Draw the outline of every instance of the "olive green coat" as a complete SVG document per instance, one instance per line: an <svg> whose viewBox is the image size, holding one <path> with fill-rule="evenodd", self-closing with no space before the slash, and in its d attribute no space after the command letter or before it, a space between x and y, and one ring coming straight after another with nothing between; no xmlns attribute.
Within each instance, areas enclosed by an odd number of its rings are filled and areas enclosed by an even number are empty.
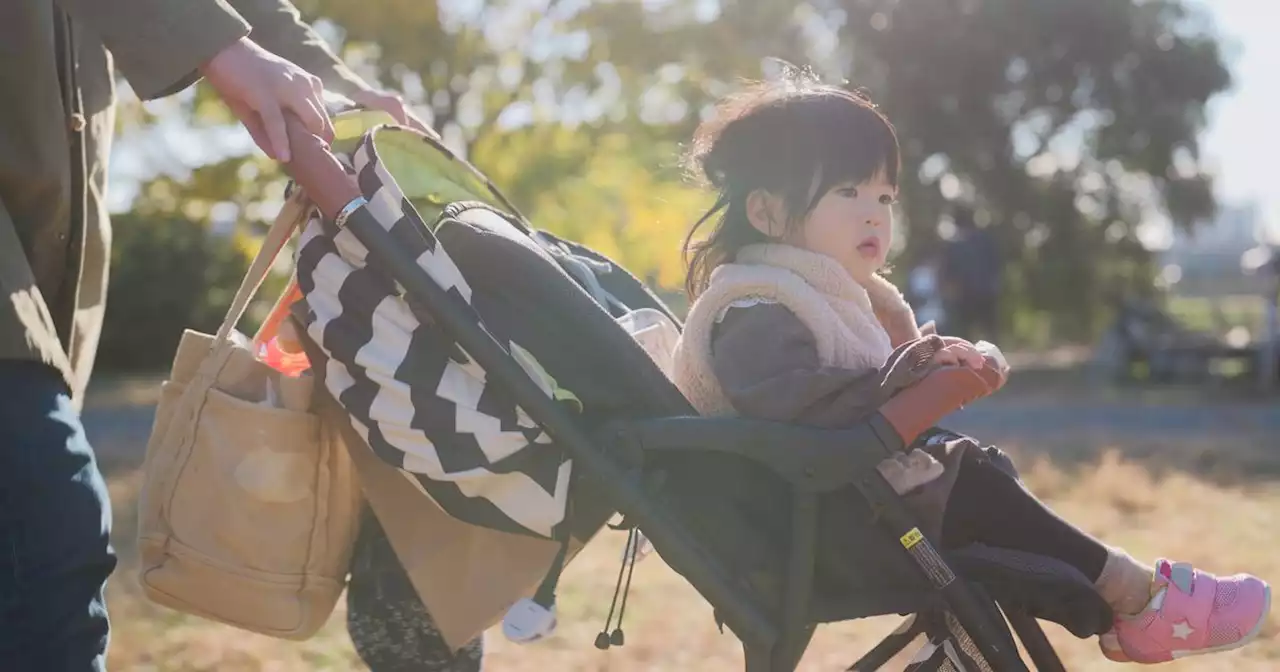
<svg viewBox="0 0 1280 672"><path fill-rule="evenodd" d="M105 196L113 128L115 94L113 70L119 71L141 99L149 100L175 93L198 81L198 65L246 34L266 48L321 77L329 89L348 94L361 81L336 59L285 0L0 0L0 359L43 360L63 373L77 405L88 382L101 330L107 284L111 235ZM74 77L66 77L64 63L75 61Z"/></svg>

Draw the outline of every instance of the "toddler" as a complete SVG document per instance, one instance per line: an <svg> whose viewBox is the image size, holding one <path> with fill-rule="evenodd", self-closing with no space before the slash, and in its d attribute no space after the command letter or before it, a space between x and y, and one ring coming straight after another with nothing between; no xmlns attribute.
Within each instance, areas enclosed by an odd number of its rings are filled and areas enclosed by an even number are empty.
<svg viewBox="0 0 1280 672"><path fill-rule="evenodd" d="M866 97L794 73L781 81L756 85L720 103L717 115L697 129L689 161L719 193L719 200L691 231L686 246L689 265L687 288L693 302L673 360L676 383L702 415L735 415L833 428L854 425L939 366L985 367L984 353L961 339L921 334L914 315L897 289L880 275L892 243L892 209L897 199L900 155L894 127ZM1257 637L1270 608L1269 584L1251 575L1217 576L1184 563L1161 559L1151 566L1099 541L1057 516L1024 488L998 450L984 449L963 436L928 431L903 454L880 464L880 470L946 549L978 542L1057 558L1084 573L1116 614L1112 629L1099 639L1103 654L1112 661L1152 663L1239 648ZM900 367L908 349L928 357L927 366ZM693 243L694 233L709 221L714 226L702 240Z"/></svg>

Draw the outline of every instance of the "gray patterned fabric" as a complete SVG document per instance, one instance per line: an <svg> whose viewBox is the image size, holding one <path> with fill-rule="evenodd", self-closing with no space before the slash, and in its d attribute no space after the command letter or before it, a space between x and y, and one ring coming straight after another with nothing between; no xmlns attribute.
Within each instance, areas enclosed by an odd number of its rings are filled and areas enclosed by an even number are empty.
<svg viewBox="0 0 1280 672"><path fill-rule="evenodd" d="M450 650L429 613L419 599L375 516L366 508L352 564L347 596L347 629L357 653L372 672L480 672L483 656L483 638L477 638L458 651Z"/></svg>
<svg viewBox="0 0 1280 672"><path fill-rule="evenodd" d="M308 334L328 355L325 380L330 393L347 409L356 430L383 460L416 476L426 491L451 515L466 522L514 533L553 538L565 517L572 463L557 450L527 451L532 446L549 446L552 440L499 386L487 384L486 373L418 308L404 298L402 289L385 271L365 264L366 250L352 232L316 216L305 227L298 244L297 275L309 313L303 318ZM472 290L446 251L419 216L379 157L378 140L386 134L413 133L397 127L379 127L365 136L349 159L371 214L472 320L484 324L471 302ZM551 397L563 393L519 343L505 341L509 354ZM436 151L448 153L425 136L419 136Z"/></svg>

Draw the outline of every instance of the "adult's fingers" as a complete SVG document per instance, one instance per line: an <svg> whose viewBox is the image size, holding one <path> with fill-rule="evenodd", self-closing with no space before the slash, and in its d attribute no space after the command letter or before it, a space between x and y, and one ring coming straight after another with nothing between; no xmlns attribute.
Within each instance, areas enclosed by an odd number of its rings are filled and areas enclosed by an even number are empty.
<svg viewBox="0 0 1280 672"><path fill-rule="evenodd" d="M255 110L241 101L229 100L225 102L228 107L249 133L255 144L268 156L274 158L274 150L264 128L261 118Z"/></svg>
<svg viewBox="0 0 1280 672"><path fill-rule="evenodd" d="M408 127L440 140L440 135L420 118L414 114L406 102L399 95L388 93L374 93L364 100L366 105L388 112L398 124Z"/></svg>
<svg viewBox="0 0 1280 672"><path fill-rule="evenodd" d="M398 124L420 130L421 123L413 118L403 100L396 96L388 94L381 94L378 106L391 115Z"/></svg>
<svg viewBox="0 0 1280 672"><path fill-rule="evenodd" d="M420 117L415 114L407 103L401 99L397 99L401 111L405 119L403 123L407 126L419 131L438 140L441 140L441 136L435 129L431 127Z"/></svg>
<svg viewBox="0 0 1280 672"><path fill-rule="evenodd" d="M332 141L334 133L331 121L324 110L323 101L318 99L309 86L303 85L289 88L282 97L282 106L296 115L308 131L328 142Z"/></svg>
<svg viewBox="0 0 1280 672"><path fill-rule="evenodd" d="M267 140L273 149L270 153L275 160L284 163L289 163L291 159L289 148L288 136L281 106L273 99L258 106L257 112L261 120Z"/></svg>
<svg viewBox="0 0 1280 672"><path fill-rule="evenodd" d="M275 151L267 134L260 117L254 112L250 112L247 116L241 119L244 126L257 146L271 158L275 159Z"/></svg>
<svg viewBox="0 0 1280 672"><path fill-rule="evenodd" d="M327 142L332 142L336 134L332 121L328 113L324 100L325 87L323 81L318 77L313 75L310 77L312 88L312 95L309 100L323 120L324 128L324 132L319 136Z"/></svg>
<svg viewBox="0 0 1280 672"><path fill-rule="evenodd" d="M330 143L334 140L335 132L332 121L327 112L322 99L314 98L308 98L307 102L315 118L319 119L320 130L316 135L323 139L326 143Z"/></svg>
<svg viewBox="0 0 1280 672"><path fill-rule="evenodd" d="M405 108L406 125L438 140L441 138L438 132L426 124L423 120L412 113L406 106Z"/></svg>
<svg viewBox="0 0 1280 672"><path fill-rule="evenodd" d="M321 139L309 132L295 116L286 114L286 124L295 160L284 166L285 171L307 191L310 198L327 217L335 217L340 209L360 194L358 187L349 177L343 165L332 153Z"/></svg>
<svg viewBox="0 0 1280 672"><path fill-rule="evenodd" d="M406 110L400 121L401 124L420 132L431 134L433 133L422 120L411 114Z"/></svg>

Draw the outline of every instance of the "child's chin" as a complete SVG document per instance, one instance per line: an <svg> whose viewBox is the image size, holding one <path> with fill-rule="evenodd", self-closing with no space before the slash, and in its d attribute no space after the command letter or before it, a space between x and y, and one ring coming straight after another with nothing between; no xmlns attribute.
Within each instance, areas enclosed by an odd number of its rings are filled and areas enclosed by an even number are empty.
<svg viewBox="0 0 1280 672"><path fill-rule="evenodd" d="M866 281L879 272L879 267L868 264L863 264L855 268L845 268L854 281L861 283Z"/></svg>

